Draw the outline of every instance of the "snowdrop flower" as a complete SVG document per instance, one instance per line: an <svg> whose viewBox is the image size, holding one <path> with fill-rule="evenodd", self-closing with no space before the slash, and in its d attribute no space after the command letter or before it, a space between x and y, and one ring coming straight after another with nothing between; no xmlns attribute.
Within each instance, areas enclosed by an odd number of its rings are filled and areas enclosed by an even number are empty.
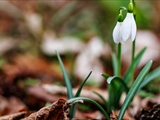
<svg viewBox="0 0 160 120"><path fill-rule="evenodd" d="M136 37L136 33L137 29L135 21L133 14L133 3L131 3L133 2L129 3L128 9L128 13L127 13L126 17L123 22L122 28L121 28L122 30L121 35L122 33L122 38L124 42L128 40L134 41L135 37Z"/></svg>
<svg viewBox="0 0 160 120"><path fill-rule="evenodd" d="M118 10L120 10L120 12L118 16L118 20L116 25L113 31L113 39L116 44L120 43L124 43L124 42L122 38L122 29L123 19L122 10L126 10L126 8L124 7L122 7Z"/></svg>
<svg viewBox="0 0 160 120"><path fill-rule="evenodd" d="M117 23L113 31L113 39L116 44L121 43L123 43L122 36L122 22L117 22Z"/></svg>

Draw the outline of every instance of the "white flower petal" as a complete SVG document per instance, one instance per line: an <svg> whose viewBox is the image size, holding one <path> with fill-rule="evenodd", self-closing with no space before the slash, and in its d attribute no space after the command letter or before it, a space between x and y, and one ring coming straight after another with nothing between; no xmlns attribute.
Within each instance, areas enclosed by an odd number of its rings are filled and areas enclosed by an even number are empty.
<svg viewBox="0 0 160 120"><path fill-rule="evenodd" d="M122 41L121 32L122 27L122 23L118 22L117 23L113 31L113 38L114 42L118 44L119 43Z"/></svg>
<svg viewBox="0 0 160 120"><path fill-rule="evenodd" d="M136 33L137 29L134 17L133 16L132 14L131 25L132 23L131 34L131 39L133 42L136 36Z"/></svg>
<svg viewBox="0 0 160 120"><path fill-rule="evenodd" d="M131 28L131 13L127 13L126 17L123 22L122 27L122 38L124 42L128 40L130 38Z"/></svg>

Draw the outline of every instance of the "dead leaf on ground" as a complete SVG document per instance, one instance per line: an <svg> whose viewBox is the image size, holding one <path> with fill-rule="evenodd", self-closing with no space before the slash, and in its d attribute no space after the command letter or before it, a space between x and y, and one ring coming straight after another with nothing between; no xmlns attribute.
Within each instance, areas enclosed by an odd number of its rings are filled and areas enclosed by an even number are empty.
<svg viewBox="0 0 160 120"><path fill-rule="evenodd" d="M142 109L139 114L137 114L136 118L142 120L160 120L160 104L157 104L152 107L148 109Z"/></svg>
<svg viewBox="0 0 160 120"><path fill-rule="evenodd" d="M58 99L61 98L66 99L64 98L68 99L67 98L66 96L61 94L61 95L56 94L58 95L53 94L55 95L49 93L45 90L44 90L42 86L31 86L33 87L28 87L27 89L27 93L32 96L36 97L38 100L38 98L43 100L47 102L54 102Z"/></svg>
<svg viewBox="0 0 160 120"><path fill-rule="evenodd" d="M27 112L25 111L21 112L20 112L8 115L0 117L0 120L20 120L20 119L25 117L27 114Z"/></svg>
<svg viewBox="0 0 160 120"><path fill-rule="evenodd" d="M59 99L50 106L48 106L44 107L37 112L33 113L27 117L22 120L67 120L67 115L64 111L64 106L66 102L64 99Z"/></svg>
<svg viewBox="0 0 160 120"><path fill-rule="evenodd" d="M119 111L112 111L112 114L110 116L111 120L118 120ZM127 112L129 111L126 111L122 120L136 120L132 117L131 117L129 113Z"/></svg>
<svg viewBox="0 0 160 120"><path fill-rule="evenodd" d="M6 97L0 96L0 104L1 102L0 107L0 113L1 117L3 115L11 114L14 113L28 110L28 109L24 103L19 99L15 97L12 97L8 99L4 98Z"/></svg>
<svg viewBox="0 0 160 120"><path fill-rule="evenodd" d="M7 63L2 69L6 75L8 77L6 78L8 82L13 82L14 78L18 77L16 76L27 77L37 77L42 79L42 78L46 80L53 80L53 78L56 79L60 80L62 79L61 75L58 74L55 70L51 68L51 64L46 61L42 58L37 56L38 57L34 57L30 55L19 55L15 56L15 57L11 59L11 63Z"/></svg>
<svg viewBox="0 0 160 120"><path fill-rule="evenodd" d="M98 93L103 96L107 101L108 99L108 91L106 90L93 87L86 87L84 86L82 90L81 95L83 97L88 97L94 100L99 102L99 103L103 104L103 101L94 93L92 92L94 91ZM42 84L42 88L45 89L43 90L53 95L57 95L57 94L66 96L67 94L66 87L62 86L59 86L51 84ZM73 88L73 94L75 95L78 89L78 86L77 88Z"/></svg>

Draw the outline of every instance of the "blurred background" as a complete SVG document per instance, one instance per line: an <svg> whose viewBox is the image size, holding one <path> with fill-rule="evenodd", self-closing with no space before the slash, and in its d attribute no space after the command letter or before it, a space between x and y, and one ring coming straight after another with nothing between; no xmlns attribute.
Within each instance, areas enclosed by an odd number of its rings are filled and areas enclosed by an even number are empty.
<svg viewBox="0 0 160 120"><path fill-rule="evenodd" d="M23 96L21 92L16 92L26 85L30 85L45 82L43 83L64 84L63 77L55 53L55 49L59 52L62 58L70 78L74 87L79 85L79 84L92 69L93 72L87 84L100 87L106 87L105 81L101 75L103 73L113 74L112 71L111 54L116 51L116 44L114 44L112 37L112 32L117 20L118 11L120 6L125 6L126 8L130 0L27 0L29 1L21 0L2 0L0 3L0 81L0 94L6 96L14 95L19 96ZM156 0L136 0L136 13L137 11L136 21L138 29L136 43L136 53L140 51L143 47L147 46L147 50L138 68L135 73L136 75L142 67L150 60L152 59L154 62L152 70L160 65L160 13L159 15L160 7L160 1ZM122 56L123 54L122 69L122 76L125 72L125 71L130 63L131 49L131 42L128 42L123 45ZM159 92L160 88L152 87L151 92ZM160 79L156 81L156 85L160 85ZM151 87L147 87L149 91ZM123 15L126 15L125 11Z"/></svg>

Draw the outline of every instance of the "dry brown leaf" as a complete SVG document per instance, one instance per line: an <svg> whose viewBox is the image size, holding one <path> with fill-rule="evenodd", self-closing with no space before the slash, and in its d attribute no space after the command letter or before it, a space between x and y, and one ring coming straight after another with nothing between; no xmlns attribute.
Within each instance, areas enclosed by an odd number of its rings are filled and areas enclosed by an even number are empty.
<svg viewBox="0 0 160 120"><path fill-rule="evenodd" d="M2 96L0 96L0 116L5 115L7 112L7 107L8 103L7 99Z"/></svg>
<svg viewBox="0 0 160 120"><path fill-rule="evenodd" d="M19 99L15 97L11 97L9 100L9 104L8 104L7 108L9 111L7 112L11 113L14 113L23 111L27 111L28 109L24 103Z"/></svg>
<svg viewBox="0 0 160 120"><path fill-rule="evenodd" d="M84 86L81 92L81 96L84 97L88 97L96 101L98 101L98 102L103 104L103 101L95 94L92 92L94 91L98 93L103 96L107 101L108 97L108 91L106 90L93 87L86 87ZM66 96L67 94L66 87L48 84L43 84L42 87L44 90L45 91L53 95L57 95L58 94ZM73 88L73 94L75 95L78 89L79 88Z"/></svg>
<svg viewBox="0 0 160 120"><path fill-rule="evenodd" d="M63 97L61 93L61 95L55 95L51 94L46 91L40 86L31 86L33 87L28 87L27 89L27 93L32 96L36 97L37 99L41 99L45 101L51 102L55 102L56 100L60 98L67 99L67 98L64 94Z"/></svg>
<svg viewBox="0 0 160 120"><path fill-rule="evenodd" d="M33 113L27 117L22 120L67 120L67 115L64 111L64 106L66 102L64 99L60 99L58 100L51 105L52 106L47 106L42 108L37 112Z"/></svg>
<svg viewBox="0 0 160 120"><path fill-rule="evenodd" d="M160 94L157 95L153 98L143 98L143 99L139 97L141 96L136 95L133 100L132 103L132 107L129 107L128 111L129 111L132 116L139 116L140 113L142 109L148 109L152 108L155 104L160 104Z"/></svg>
<svg viewBox="0 0 160 120"><path fill-rule="evenodd" d="M104 115L98 110L96 111L92 111L84 113L81 113L81 114L82 116L78 117L76 118L74 118L74 120L78 120L82 119L82 117L83 116L84 117L83 119L87 119L96 120L94 119L99 120L107 120L105 119L104 119ZM81 119L77 119L79 118L80 118Z"/></svg>
<svg viewBox="0 0 160 120"><path fill-rule="evenodd" d="M28 110L26 106L22 101L15 97L13 97L9 98L9 100L5 98L2 96L0 96L0 114L1 116L4 115L15 113Z"/></svg>
<svg viewBox="0 0 160 120"><path fill-rule="evenodd" d="M23 111L24 112L20 112L12 114L11 114L4 116L0 117L0 120L19 120L23 118L27 115L27 112Z"/></svg>
<svg viewBox="0 0 160 120"><path fill-rule="evenodd" d="M119 111L112 111L112 115L111 113L110 118L112 120L118 120ZM129 113L127 112L129 111L126 111L122 120L136 120L132 117L131 117Z"/></svg>
<svg viewBox="0 0 160 120"><path fill-rule="evenodd" d="M29 55L16 55L18 56L13 56L15 57L11 59L11 63L9 63L5 64L3 68L2 69L6 75L7 77L7 81L12 83L15 78L20 76L23 77L30 77L43 78L45 81L46 79L49 80L55 78L55 79L62 80L62 76L57 73L53 68L52 70L50 63L49 63L42 58L37 56L38 57L36 57Z"/></svg>
<svg viewBox="0 0 160 120"><path fill-rule="evenodd" d="M147 109L143 109L137 114L136 118L142 120L159 120L160 118L160 104L155 104L154 106Z"/></svg>

